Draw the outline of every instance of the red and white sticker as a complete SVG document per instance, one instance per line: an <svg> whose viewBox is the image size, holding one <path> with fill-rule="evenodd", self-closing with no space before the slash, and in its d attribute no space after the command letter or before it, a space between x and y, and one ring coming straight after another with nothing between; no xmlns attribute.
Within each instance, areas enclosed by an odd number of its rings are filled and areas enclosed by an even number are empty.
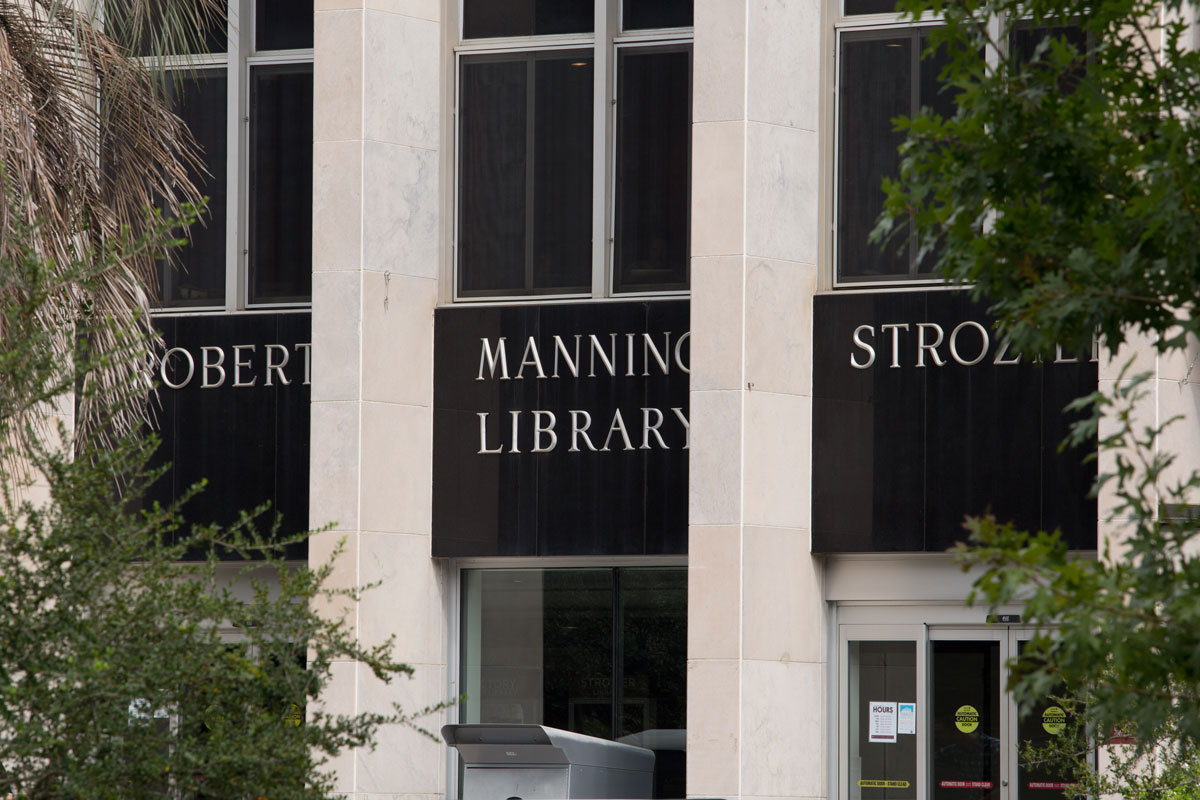
<svg viewBox="0 0 1200 800"><path fill-rule="evenodd" d="M1062 790L1076 786L1078 784L1071 782L1030 782L1026 785L1029 789L1042 790Z"/></svg>
<svg viewBox="0 0 1200 800"><path fill-rule="evenodd" d="M942 780L938 785L942 788L988 789L992 789L994 785L991 781L956 781Z"/></svg>

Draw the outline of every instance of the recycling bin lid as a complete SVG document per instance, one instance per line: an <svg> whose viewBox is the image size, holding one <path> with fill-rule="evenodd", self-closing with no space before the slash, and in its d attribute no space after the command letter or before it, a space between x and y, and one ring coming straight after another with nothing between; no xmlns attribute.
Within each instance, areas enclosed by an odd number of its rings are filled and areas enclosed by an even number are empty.
<svg viewBox="0 0 1200 800"><path fill-rule="evenodd" d="M457 748L467 764L551 765L582 765L648 772L653 770L655 755L648 749L540 725L528 724L467 723L442 726L441 733L448 745Z"/></svg>

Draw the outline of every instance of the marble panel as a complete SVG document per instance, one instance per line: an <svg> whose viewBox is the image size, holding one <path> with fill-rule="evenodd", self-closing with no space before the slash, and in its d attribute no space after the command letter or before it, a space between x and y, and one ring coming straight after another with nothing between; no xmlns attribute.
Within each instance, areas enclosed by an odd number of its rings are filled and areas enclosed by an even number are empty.
<svg viewBox="0 0 1200 800"><path fill-rule="evenodd" d="M431 278L418 278L401 275L387 276L374 271L363 274L364 289L362 358L363 362L362 393L364 399L424 406L432 406L433 338L433 309L436 303L437 281Z"/></svg>
<svg viewBox="0 0 1200 800"><path fill-rule="evenodd" d="M821 14L823 3L818 0L761 0L749 5L748 26L747 108L749 120L814 131L818 128L821 91Z"/></svg>
<svg viewBox="0 0 1200 800"><path fill-rule="evenodd" d="M823 662L826 658L827 616L823 593L823 572L820 564L810 553L809 531L786 528L768 528L745 526L743 533L743 556L744 562L742 614L743 656L748 659L793 662Z"/></svg>
<svg viewBox="0 0 1200 800"><path fill-rule="evenodd" d="M362 143L357 141L318 142L314 142L313 211L315 223L313 233L313 274L324 271L360 268L362 252L362 202L363 198Z"/></svg>
<svg viewBox="0 0 1200 800"><path fill-rule="evenodd" d="M742 121L702 123L693 125L693 164L691 253L694 257L743 253L745 216L745 144L746 126Z"/></svg>
<svg viewBox="0 0 1200 800"><path fill-rule="evenodd" d="M1189 337L1186 348L1171 351L1164 353L1158 357L1158 377L1169 380L1200 384L1200 342L1194 337Z"/></svg>
<svg viewBox="0 0 1200 800"><path fill-rule="evenodd" d="M314 117L314 141L327 141L361 139L363 130L363 34L364 14L358 10L342 10L315 14L314 47L314 107L320 110Z"/></svg>
<svg viewBox="0 0 1200 800"><path fill-rule="evenodd" d="M420 277L437 278L439 265L440 208L439 193L439 154L432 150L367 141L364 145L363 215L364 221L363 268Z"/></svg>
<svg viewBox="0 0 1200 800"><path fill-rule="evenodd" d="M311 405L310 496L309 524L315 528L335 522L341 530L352 531L358 529L359 513L360 405L353 402L320 402Z"/></svg>
<svg viewBox="0 0 1200 800"><path fill-rule="evenodd" d="M363 117L364 134L366 139L437 150L440 140L441 89L440 82L441 25L437 22L385 11L366 11L363 51L365 96L371 98Z"/></svg>
<svg viewBox="0 0 1200 800"><path fill-rule="evenodd" d="M1135 432L1134 441L1128 442L1124 448L1101 450L1098 455L1098 470L1100 474L1112 474L1116 471L1118 455L1122 455L1136 464L1140 456L1136 451L1136 439L1142 438L1138 432L1160 425L1159 412L1158 381L1149 381L1140 387L1145 393L1132 408L1131 425ZM1129 511L1120 507L1123 502L1119 500L1117 484L1111 479L1101 487L1098 499L1098 515L1100 520L1129 518ZM1100 421L1099 436L1104 439L1113 435L1119 430L1119 423L1110 413ZM1110 395L1116 390L1117 382L1101 379L1098 387L1100 391ZM1128 401L1118 401L1118 410L1122 403Z"/></svg>
<svg viewBox="0 0 1200 800"><path fill-rule="evenodd" d="M417 18L436 21L440 19L441 13L441 4L436 0L315 0L315 8L317 12L342 9L356 9L363 8L394 13Z"/></svg>
<svg viewBox="0 0 1200 800"><path fill-rule="evenodd" d="M687 691L687 786L689 797L734 797L739 795L739 775L740 743L739 723L743 709L739 708L741 693L742 663L737 661L713 660L689 660Z"/></svg>
<svg viewBox="0 0 1200 800"><path fill-rule="evenodd" d="M744 505L744 519L748 524L781 527L809 529L811 524L811 400L807 397L756 391L745 392L745 440L743 501Z"/></svg>
<svg viewBox="0 0 1200 800"><path fill-rule="evenodd" d="M741 703L742 714L741 794L777 797L823 797L826 790L826 697L827 666L823 664L746 660L742 662Z"/></svg>
<svg viewBox="0 0 1200 800"><path fill-rule="evenodd" d="M708 2L695 4L694 30L693 121L698 122L737 120L745 119L746 110L746 0L737 2Z"/></svg>
<svg viewBox="0 0 1200 800"><path fill-rule="evenodd" d="M357 399L361 396L362 276L358 271L317 272L313 275L312 352L312 377L311 396L313 402Z"/></svg>
<svg viewBox="0 0 1200 800"><path fill-rule="evenodd" d="M742 560L742 528L738 525L692 525L689 530L688 555L688 640L687 651L689 659L737 659L740 654L740 635L742 624L743 565Z"/></svg>
<svg viewBox="0 0 1200 800"><path fill-rule="evenodd" d="M432 410L426 407L368 402L363 404L361 529L372 531L428 534L431 530L432 468L430 456L432 445Z"/></svg>
<svg viewBox="0 0 1200 800"><path fill-rule="evenodd" d="M396 635L394 657L406 663L421 665L445 663L446 633L443 613L445 585L443 564L430 558L428 536L363 532L361 536L360 568L363 584L378 584L363 593L359 606L361 640L365 646L375 646Z"/></svg>
<svg viewBox="0 0 1200 800"><path fill-rule="evenodd" d="M1142 334L1130 333L1125 343L1114 352L1106 348L1100 348L1098 370L1100 380L1115 380L1121 377L1122 372L1128 378L1144 372L1154 372L1158 365L1158 356L1151 337ZM1179 360L1172 363L1171 373L1178 371L1178 375L1164 373L1161 377L1182 377L1186 370L1177 370L1178 364L1183 358L1182 354L1177 356Z"/></svg>
<svg viewBox="0 0 1200 800"><path fill-rule="evenodd" d="M1200 448L1196 447L1200 439L1200 386L1190 382L1182 384L1175 380L1161 380L1155 382L1158 395L1158 416L1160 423L1165 426L1158 443L1160 453L1173 456L1175 460L1165 472L1160 484L1166 491L1176 484L1185 483L1190 475L1200 470ZM1200 504L1200 493L1193 491L1185 494L1182 498L1164 495L1163 500L1168 503L1186 502L1190 504Z"/></svg>
<svg viewBox="0 0 1200 800"><path fill-rule="evenodd" d="M413 721L416 727L394 724L380 726L375 750L359 749L356 754L357 790L364 793L401 794L415 793L434 794L445 791L445 760L449 751L444 743L421 732L420 728L436 736L445 719L445 711L440 711ZM417 666L411 678L400 676L385 684L376 679L365 666L359 665L359 701L362 708L386 713L392 711L392 703L399 703L404 712L413 712L446 700L446 674L444 666Z"/></svg>
<svg viewBox="0 0 1200 800"><path fill-rule="evenodd" d="M820 181L818 135L812 132L750 121L747 125L746 146L746 163L748 167L745 183L746 254L755 256L815 264L817 258Z"/></svg>
<svg viewBox="0 0 1200 800"><path fill-rule="evenodd" d="M692 258L691 315L692 319L690 387L692 391L717 390L738 390L743 384L743 326L744 258L740 256Z"/></svg>
<svg viewBox="0 0 1200 800"><path fill-rule="evenodd" d="M750 262L746 278L745 331L745 380L753 384L756 390L810 396L812 389L812 351L813 343L812 298L817 286L817 269L813 264L760 259Z"/></svg>
<svg viewBox="0 0 1200 800"><path fill-rule="evenodd" d="M332 715L347 715L357 713L357 684L356 679L357 663L348 661L331 663L329 679L319 700L307 708L310 719L315 709L319 709L324 713ZM354 750L348 749L330 759L319 769L334 776L334 792L346 793L354 791Z"/></svg>
<svg viewBox="0 0 1200 800"><path fill-rule="evenodd" d="M741 522L742 446L742 393L734 391L691 391L690 398L691 445L689 452L689 521L691 525L731 524Z"/></svg>
<svg viewBox="0 0 1200 800"><path fill-rule="evenodd" d="M357 532L334 529L314 534L309 538L309 564L314 570L331 563L332 569L325 583L327 589L355 588L361 585L358 566L359 536ZM352 599L339 595L316 598L312 604L326 619L342 619L355 631L357 624L357 605Z"/></svg>

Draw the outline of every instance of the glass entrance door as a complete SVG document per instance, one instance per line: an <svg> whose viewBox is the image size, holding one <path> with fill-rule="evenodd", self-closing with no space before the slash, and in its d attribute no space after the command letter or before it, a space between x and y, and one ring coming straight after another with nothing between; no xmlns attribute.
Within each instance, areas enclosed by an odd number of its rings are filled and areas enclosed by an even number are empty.
<svg viewBox="0 0 1200 800"><path fill-rule="evenodd" d="M1023 716L1006 690L1006 662L1020 653L1031 632L1017 628L842 625L840 639L843 663L840 694L841 743L839 748L841 797L847 800L1064 800L1069 780L1051 765L1023 763L1019 753L1023 742L1043 743L1066 729L1065 710L1049 697Z"/></svg>
<svg viewBox="0 0 1200 800"><path fill-rule="evenodd" d="M932 630L930 634L929 690L931 699L930 790L931 800L1065 800L1065 791L1071 779L1050 763L1030 763L1020 755L1025 743L1043 744L1066 729L1066 712L1053 697L1061 693L1054 691L1023 713L1006 689L1007 679L1006 663L1019 655L1032 632L1018 628Z"/></svg>

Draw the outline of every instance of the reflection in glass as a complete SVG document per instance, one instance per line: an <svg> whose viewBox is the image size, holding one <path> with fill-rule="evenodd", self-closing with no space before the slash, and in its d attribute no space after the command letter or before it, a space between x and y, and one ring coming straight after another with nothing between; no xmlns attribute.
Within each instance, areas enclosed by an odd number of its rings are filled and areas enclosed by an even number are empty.
<svg viewBox="0 0 1200 800"><path fill-rule="evenodd" d="M928 27L842 35L838 89L839 101L837 181L837 266L839 280L929 275L937 263L937 252L926 255L919 264L913 264L918 249L907 239L907 226L900 226L884 245L867 241L883 208L883 180L898 177L900 164L898 149L905 137L895 129L894 118L915 115L924 107L946 118L955 114L955 94L939 81L940 72L949 59L941 51L922 57L927 44Z"/></svg>
<svg viewBox="0 0 1200 800"><path fill-rule="evenodd" d="M459 708L462 722L534 723L639 745L656 750L656 797L685 797L686 625L686 568L634 568L467 570L463 572L462 683L466 699Z"/></svg>
<svg viewBox="0 0 1200 800"><path fill-rule="evenodd" d="M1000 800L1000 722L1001 712L999 645L998 641L935 641L932 646L932 674L931 689L933 710L932 739L932 800Z"/></svg>
<svg viewBox="0 0 1200 800"><path fill-rule="evenodd" d="M851 641L848 646L849 694L849 756L851 768L848 791L850 800L911 800L916 797L917 785L916 773L917 755L915 727L913 733L897 733L895 742L870 741L870 706L872 702L916 703L916 643L911 641Z"/></svg>
<svg viewBox="0 0 1200 800"><path fill-rule="evenodd" d="M576 293L591 289L592 57L587 52L551 52L464 57L460 68L459 157L458 284L461 295Z"/></svg>
<svg viewBox="0 0 1200 800"><path fill-rule="evenodd" d="M465 39L496 37L543 35L570 33L590 33L594 30L593 21L594 3L590 0L507 0L503 3L492 0L463 0L463 35Z"/></svg>
<svg viewBox="0 0 1200 800"><path fill-rule="evenodd" d="M1034 747L1044 746L1058 736L1070 736L1074 733L1075 723L1068 704L1061 700L1066 688L1058 684L1043 699L1031 707L1023 706L1018 709L1018 740L1020 749L1030 744ZM1018 763L1018 800L1067 800L1067 787L1075 785L1068 765L1060 765L1043 760L1030 764L1023 756ZM1022 640L1019 645L1023 655L1026 643Z"/></svg>
<svg viewBox="0 0 1200 800"><path fill-rule="evenodd" d="M622 25L624 30L647 29L691 26L693 22L693 0L622 0Z"/></svg>
<svg viewBox="0 0 1200 800"><path fill-rule="evenodd" d="M897 176L899 169L898 148L904 136L893 129L893 118L911 113L911 78L914 42L911 36L903 34L895 38L859 40L845 37L842 42L840 62L837 203L837 256L839 277L906 275L908 271L907 249L896 250L902 239L890 242L885 250L867 240L883 205L882 179Z"/></svg>
<svg viewBox="0 0 1200 800"><path fill-rule="evenodd" d="M251 71L250 115L251 147L250 156L249 303L305 302L311 297L313 90L311 63L255 66Z"/></svg>
<svg viewBox="0 0 1200 800"><path fill-rule="evenodd" d="M188 243L173 252L174 265L162 261L161 282L161 305L165 307L198 307L224 304L226 264L226 169L227 153L226 98L227 84L226 71L222 68L174 73L168 86L172 109L188 127L200 148L206 172L191 170L188 177L208 200L206 213L187 231Z"/></svg>
<svg viewBox="0 0 1200 800"><path fill-rule="evenodd" d="M255 46L258 51L268 50L312 48L314 43L314 7L313 0L255 0Z"/></svg>
<svg viewBox="0 0 1200 800"><path fill-rule="evenodd" d="M686 49L624 49L620 50L618 72L615 262L614 290L620 292L687 288L688 283L690 187L690 51Z"/></svg>

